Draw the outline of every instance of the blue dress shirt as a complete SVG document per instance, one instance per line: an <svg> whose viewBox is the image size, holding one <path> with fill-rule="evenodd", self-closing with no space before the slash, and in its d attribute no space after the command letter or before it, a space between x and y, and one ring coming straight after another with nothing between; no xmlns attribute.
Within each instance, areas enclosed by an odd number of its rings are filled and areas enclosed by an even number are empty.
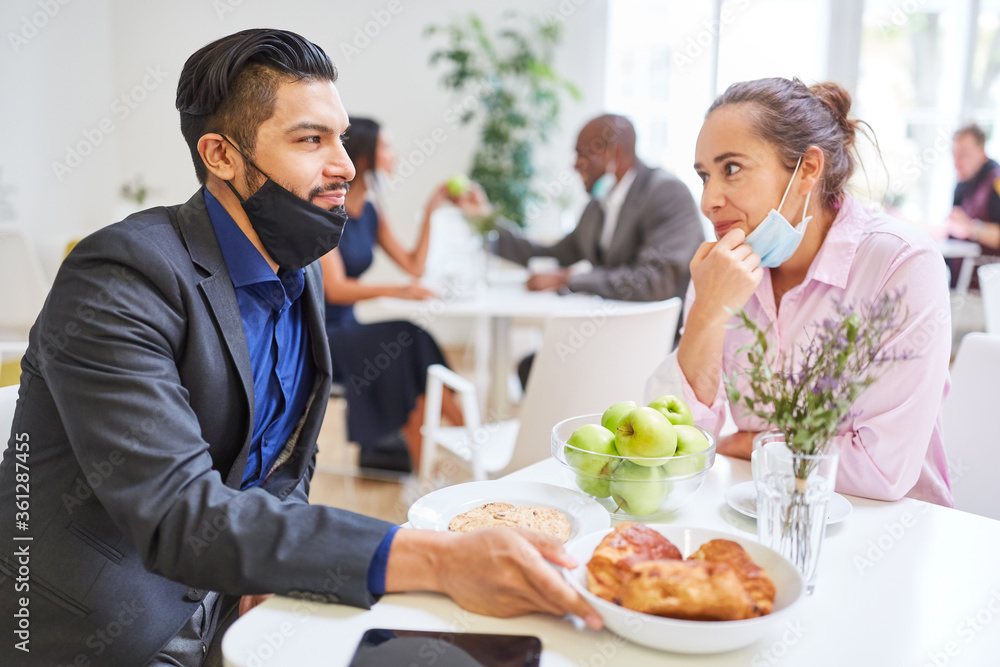
<svg viewBox="0 0 1000 667"><path fill-rule="evenodd" d="M308 328L304 325L303 306L300 297L304 288L304 270L288 271L281 269L276 274L221 204L206 187L204 194L207 210L235 289L251 362L255 406L250 450L241 486L245 489L262 484L303 413L315 379L316 369L312 357ZM398 526L389 531L376 551L368 571L368 588L375 596L384 593L387 562L392 541Z"/></svg>
<svg viewBox="0 0 1000 667"><path fill-rule="evenodd" d="M303 413L317 372L312 357L308 329L304 324L301 296L304 288L304 270L275 272L214 196L205 189L206 205L236 292L252 368L255 407L250 449L241 487L245 489L262 484Z"/></svg>

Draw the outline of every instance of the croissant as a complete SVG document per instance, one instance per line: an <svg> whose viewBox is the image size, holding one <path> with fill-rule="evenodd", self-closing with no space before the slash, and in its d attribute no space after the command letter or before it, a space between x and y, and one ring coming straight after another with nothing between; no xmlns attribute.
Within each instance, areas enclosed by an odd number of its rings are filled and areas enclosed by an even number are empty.
<svg viewBox="0 0 1000 667"><path fill-rule="evenodd" d="M753 601L756 608L755 616L763 616L772 612L776 592L775 585L764 569L758 566L738 543L728 540L716 539L705 543L689 558L710 563L724 563L732 569Z"/></svg>
<svg viewBox="0 0 1000 667"><path fill-rule="evenodd" d="M644 525L626 522L619 525L600 542L587 566L588 589L596 595L612 602L620 603L623 585L626 579L630 577L633 566L644 561L657 560L682 560L682 555L678 548L660 533Z"/></svg>
<svg viewBox="0 0 1000 667"><path fill-rule="evenodd" d="M715 621L725 621L746 619L757 615L754 602L731 567L722 563L710 563L697 560L678 561L674 560L640 562L632 567L632 576L624 583L621 605L632 610L656 615L688 620Z"/></svg>

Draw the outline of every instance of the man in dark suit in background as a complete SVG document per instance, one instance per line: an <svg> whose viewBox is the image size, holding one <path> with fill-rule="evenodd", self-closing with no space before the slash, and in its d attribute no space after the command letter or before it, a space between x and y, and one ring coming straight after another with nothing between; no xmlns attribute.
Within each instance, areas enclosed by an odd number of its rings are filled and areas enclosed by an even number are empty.
<svg viewBox="0 0 1000 667"><path fill-rule="evenodd" d="M955 189L953 210L948 218L948 230L950 237L979 243L983 256L978 262L998 261L1000 254L1000 164L988 157L985 150L986 135L979 126L972 124L960 128L953 136L953 158L959 181ZM957 287L961 259L949 259L948 263L952 273L951 287ZM971 288L977 290L979 286L977 273L972 274Z"/></svg>
<svg viewBox="0 0 1000 667"><path fill-rule="evenodd" d="M630 301L661 301L675 296L683 298L690 278L689 264L696 250L705 239L697 208L689 190L680 180L660 169L647 167L635 156L636 136L632 123L623 116L606 114L589 121L577 136L575 167L592 198L573 231L553 245L542 245L523 238L507 225L501 225L496 253L503 257L524 265L533 257L553 257L563 267L556 271L532 275L526 284L529 289L592 293L606 298ZM490 205L477 185L458 201L459 206L471 214L483 214ZM567 267L581 260L589 260L592 269L573 275ZM523 386L533 357L528 357L519 364L518 372Z"/></svg>
<svg viewBox="0 0 1000 667"><path fill-rule="evenodd" d="M4 632L0 661L3 665L220 665L219 640L226 625L269 593L369 607L383 592L417 590L443 591L471 611L506 616L541 610L582 615L596 628L601 620L546 561L573 566L558 543L521 531L501 528L462 535L405 529L335 508L308 505L309 484L330 384L330 356L323 323L323 290L317 259L336 245L346 217L342 198L355 172L341 142L349 121L335 86L336 70L323 50L292 32L250 29L213 42L187 59L176 92L182 127L202 188L184 205L146 210L88 236L66 259L29 337L12 431L0 470L0 615Z"/></svg>

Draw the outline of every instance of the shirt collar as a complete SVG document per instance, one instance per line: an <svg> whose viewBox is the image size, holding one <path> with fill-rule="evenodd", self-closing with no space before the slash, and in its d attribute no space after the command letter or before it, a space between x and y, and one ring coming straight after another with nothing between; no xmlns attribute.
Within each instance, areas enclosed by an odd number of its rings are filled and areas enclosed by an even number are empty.
<svg viewBox="0 0 1000 667"><path fill-rule="evenodd" d="M609 193L605 201L605 208L612 207L620 207L628 193L636 177L636 171L635 167L631 167L615 185Z"/></svg>
<svg viewBox="0 0 1000 667"><path fill-rule="evenodd" d="M875 214L867 210L854 198L845 194L838 212L821 246L806 275L806 281L815 280L840 288L846 287L852 264L864 229Z"/></svg>
<svg viewBox="0 0 1000 667"><path fill-rule="evenodd" d="M304 270L290 271L280 268L276 275L268 263L213 194L205 187L204 196L207 210L222 252L231 279L235 288L246 288L268 303L275 310L281 313L295 300L300 296L304 288ZM270 285L266 283L279 283Z"/></svg>

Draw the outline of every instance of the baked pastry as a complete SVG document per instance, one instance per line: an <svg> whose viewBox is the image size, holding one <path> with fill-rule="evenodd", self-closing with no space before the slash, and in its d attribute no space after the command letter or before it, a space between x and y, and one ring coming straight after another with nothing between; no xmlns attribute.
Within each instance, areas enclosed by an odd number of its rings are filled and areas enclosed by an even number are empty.
<svg viewBox="0 0 1000 667"><path fill-rule="evenodd" d="M705 543L689 558L710 563L724 563L732 569L753 601L756 609L754 616L766 615L772 612L776 592L775 585L764 569L756 564L742 546L732 540L716 539Z"/></svg>
<svg viewBox="0 0 1000 667"><path fill-rule="evenodd" d="M588 589L596 595L610 601L620 604L623 585L630 576L633 568L636 564L652 560L682 560L682 555L678 548L660 533L644 525L627 522L619 525L601 541L587 565L587 575Z"/></svg>
<svg viewBox="0 0 1000 667"><path fill-rule="evenodd" d="M731 566L721 563L713 563L696 560L679 561L675 560L659 560L639 563L633 566L632 575L624 582L621 606L640 612L679 619L709 621L726 621L746 619L756 615L756 606Z"/></svg>
<svg viewBox="0 0 1000 667"><path fill-rule="evenodd" d="M518 527L553 536L563 542L568 541L571 531L571 524L564 513L553 508L531 506L517 507L509 503L495 502L486 504L454 517L449 524L449 530L457 532L465 532L492 527Z"/></svg>
<svg viewBox="0 0 1000 667"><path fill-rule="evenodd" d="M514 505L504 502L495 502L485 504L453 517L449 524L449 531L466 532L485 527L494 527L498 525L509 525L505 523L498 523L492 518L496 512L514 509Z"/></svg>
<svg viewBox="0 0 1000 667"><path fill-rule="evenodd" d="M525 506L494 513L494 519L501 521L511 521L511 525L553 536L565 543L569 538L571 530L571 524L564 513L555 509L543 507Z"/></svg>

